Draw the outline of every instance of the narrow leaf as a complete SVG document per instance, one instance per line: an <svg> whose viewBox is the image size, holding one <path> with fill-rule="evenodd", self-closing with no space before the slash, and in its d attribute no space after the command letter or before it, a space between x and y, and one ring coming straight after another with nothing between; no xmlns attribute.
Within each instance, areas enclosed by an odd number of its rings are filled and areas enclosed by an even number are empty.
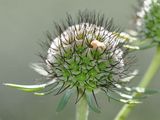
<svg viewBox="0 0 160 120"><path fill-rule="evenodd" d="M112 99L118 102L124 103L127 104L135 104L142 103L140 101L133 99L123 99L117 98L113 96L108 93L107 96Z"/></svg>
<svg viewBox="0 0 160 120"><path fill-rule="evenodd" d="M54 79L50 81L43 84L33 85L23 85L8 83L3 83L3 85L15 88L23 91L30 92L34 92L42 90L46 87L55 83L56 81L56 79Z"/></svg>
<svg viewBox="0 0 160 120"><path fill-rule="evenodd" d="M67 104L72 94L73 93L71 89L69 90L67 90L61 99L57 107L56 111L59 112L64 109L64 108Z"/></svg>
<svg viewBox="0 0 160 120"><path fill-rule="evenodd" d="M34 92L35 95L42 96L50 94L54 92L60 88L62 86L58 85L56 86L55 86L49 89L44 91L45 92Z"/></svg>
<svg viewBox="0 0 160 120"><path fill-rule="evenodd" d="M97 105L95 104L94 99L92 95L88 93L86 93L86 97L88 104L92 111L93 110L95 112L100 113L100 110L99 110Z"/></svg>
<svg viewBox="0 0 160 120"><path fill-rule="evenodd" d="M35 71L44 76L48 76L48 72L45 70L44 65L45 64L39 63L33 63L35 64L31 64L30 67Z"/></svg>
<svg viewBox="0 0 160 120"><path fill-rule="evenodd" d="M21 85L8 83L4 83L3 85L11 87L24 91L29 92L33 92L42 90L45 86L43 85Z"/></svg>
<svg viewBox="0 0 160 120"><path fill-rule="evenodd" d="M144 94L148 95L152 95L155 94L160 93L160 90L156 89L145 89L145 90Z"/></svg>
<svg viewBox="0 0 160 120"><path fill-rule="evenodd" d="M121 92L115 90L114 92L118 94L120 96L127 99L132 99L134 97L131 95L125 94Z"/></svg>
<svg viewBox="0 0 160 120"><path fill-rule="evenodd" d="M134 70L129 76L130 77L126 77L120 80L122 82L129 82L138 74L138 70Z"/></svg>

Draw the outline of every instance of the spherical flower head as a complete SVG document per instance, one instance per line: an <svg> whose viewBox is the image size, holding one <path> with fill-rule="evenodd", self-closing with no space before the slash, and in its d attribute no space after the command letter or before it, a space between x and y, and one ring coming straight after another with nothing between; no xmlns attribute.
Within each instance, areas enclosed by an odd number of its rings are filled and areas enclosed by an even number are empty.
<svg viewBox="0 0 160 120"><path fill-rule="evenodd" d="M113 33L106 30L102 27L97 27L99 26L89 23L80 23L75 25L71 26L52 41L51 45L48 51L47 59L46 60L46 64L50 71L54 71L54 73L56 76L58 82L62 82L67 86L72 86L89 91L91 91L101 87L107 84L109 85L108 81L117 80L119 79L122 74L123 76L124 67L123 52L119 45L123 41L119 38L117 37L116 33Z"/></svg>
<svg viewBox="0 0 160 120"><path fill-rule="evenodd" d="M85 96L89 105L94 111L98 111L94 104L93 99L97 105L97 102L95 94L100 91L102 91L110 98L120 102L127 103L137 103L137 101L133 100L132 93L136 91L140 93L145 90L135 88L131 89L125 85L135 76L137 72L130 73L130 67L131 59L127 59L128 49L124 47L128 39L124 38L124 34L119 33L115 26L111 25L113 24L112 19L105 19L104 15L98 13L86 11L80 11L78 15L77 20L72 19L71 15L67 14L66 20L60 24L55 23L55 28L54 37L48 34L49 41L46 55L40 55L42 59L42 63L33 64L32 67L33 69L42 75L45 80L42 84L34 85L19 85L15 84L5 83L5 85L15 87L22 90L32 92L37 95L44 95L52 93L59 94L65 91L65 93L61 100L59 105L58 110L62 109L66 104L72 93L76 92L77 96L76 99L76 103L84 96ZM44 47L44 43L42 46Z"/></svg>
<svg viewBox="0 0 160 120"><path fill-rule="evenodd" d="M141 6L140 11L138 11L136 15L137 17L136 21L138 37L143 40L144 39L151 39L151 41L160 43L160 20L159 22L160 18L160 4L156 1L158 0L144 0L142 7Z"/></svg>
<svg viewBox="0 0 160 120"><path fill-rule="evenodd" d="M81 97L87 93L91 93L94 97L95 92L100 90L105 91L115 91L119 94L121 92L116 90L119 89L127 82L124 78L129 76L128 68L128 63L126 62L126 58L128 51L122 46L128 41L112 26L112 20L105 20L104 16L99 14L98 15L94 13L84 11L86 12L79 12L78 20L73 22L73 18L69 15L67 17L67 26L64 22L63 25L55 24L56 28L56 37L49 37L51 41L50 40L50 45L47 54L46 58L44 59L45 63L44 63L46 67L48 72L47 77L52 80L52 79L56 79L56 83L60 84L61 86L57 93L58 94L68 89L76 89L78 95L77 96L77 102ZM79 95L81 91L81 96Z"/></svg>

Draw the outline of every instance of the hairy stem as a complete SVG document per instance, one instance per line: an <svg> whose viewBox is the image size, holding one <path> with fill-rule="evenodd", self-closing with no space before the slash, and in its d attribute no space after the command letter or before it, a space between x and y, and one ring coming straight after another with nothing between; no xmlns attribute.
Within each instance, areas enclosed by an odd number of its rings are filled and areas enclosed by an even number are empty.
<svg viewBox="0 0 160 120"><path fill-rule="evenodd" d="M139 88L140 87L146 88L149 84L152 79L157 72L160 66L160 44L157 48L157 50L155 56L154 56L152 61L149 67L142 80L139 84ZM120 111L114 120L125 120L129 114L136 104L125 104ZM134 94L134 96L137 96L137 94Z"/></svg>
<svg viewBox="0 0 160 120"><path fill-rule="evenodd" d="M88 120L88 115L89 113L88 106L87 102L86 97L84 94L83 96L77 104L76 107L76 120Z"/></svg>

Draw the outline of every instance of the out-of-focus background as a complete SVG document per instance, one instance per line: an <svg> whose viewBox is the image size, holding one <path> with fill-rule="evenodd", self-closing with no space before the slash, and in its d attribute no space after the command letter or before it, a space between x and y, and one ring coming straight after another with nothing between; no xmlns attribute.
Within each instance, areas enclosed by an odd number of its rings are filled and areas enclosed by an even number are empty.
<svg viewBox="0 0 160 120"><path fill-rule="evenodd" d="M29 68L29 64L40 61L40 59L37 55L39 51L42 51L39 45L40 41L46 41L46 31L54 32L53 22L57 20L57 22L64 18L66 11L74 15L80 10L86 9L99 11L104 13L108 17L113 17L115 24L120 26L123 30L127 27L130 20L135 11L134 12L133 6L137 6L138 2L134 0L69 0L0 0L0 83L9 82L13 83L26 84L34 84L36 79L41 77L35 72ZM56 106L60 99L61 95L58 96L50 95L42 97L16 90L8 87L0 86L0 120L75 120L75 109L74 98L70 101L66 108L60 113L56 113ZM146 100L135 108L127 120L160 120L160 113L159 115L160 107L160 95L154 95ZM107 97L102 94L98 94L98 101L101 107L101 113L99 114L91 112L89 118L91 120L112 120L118 112L123 104L112 101L108 103ZM140 70L139 74L134 81L132 85L136 85L140 80L147 68L149 64L154 53L154 49L149 49L149 50L137 52L136 54L137 58L135 67ZM160 75L158 74L155 78L150 84L149 88L160 88Z"/></svg>

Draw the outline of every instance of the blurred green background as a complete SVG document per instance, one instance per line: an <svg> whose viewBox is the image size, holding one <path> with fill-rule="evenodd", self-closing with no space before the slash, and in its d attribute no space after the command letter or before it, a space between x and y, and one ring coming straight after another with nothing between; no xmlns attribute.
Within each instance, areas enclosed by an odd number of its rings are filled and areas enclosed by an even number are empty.
<svg viewBox="0 0 160 120"><path fill-rule="evenodd" d="M52 32L54 29L53 25L53 21L58 21L64 18L66 11L74 15L76 14L78 10L82 10L86 8L90 10L94 10L102 12L108 17L113 17L115 24L120 26L124 30L128 25L129 21L134 13L133 5L134 7L139 3L135 0L68 0L0 0L0 83L7 82L17 83L22 84L34 84L36 79L40 77L38 74L29 68L29 64L33 62L37 62L40 60L37 55L39 51L42 51L39 45L40 41L46 41L46 31ZM32 95L31 93L27 93L6 87L0 85L0 120L75 120L75 109L74 98L70 101L66 108L60 113L56 113L56 106L60 99L61 95L58 96L50 95L42 97ZM160 95L154 95L146 100L141 104L135 108L127 120L160 120ZM99 94L98 97L98 101L101 107L102 114L91 112L89 118L91 120L113 120L113 119L123 104L112 101L109 103L106 96ZM136 85L142 77L150 62L154 52L154 49L149 49L149 50L137 52L136 54L137 58L136 66L135 67L140 70L139 74L134 81L132 85ZM157 75L150 85L149 88L160 88L160 76Z"/></svg>

